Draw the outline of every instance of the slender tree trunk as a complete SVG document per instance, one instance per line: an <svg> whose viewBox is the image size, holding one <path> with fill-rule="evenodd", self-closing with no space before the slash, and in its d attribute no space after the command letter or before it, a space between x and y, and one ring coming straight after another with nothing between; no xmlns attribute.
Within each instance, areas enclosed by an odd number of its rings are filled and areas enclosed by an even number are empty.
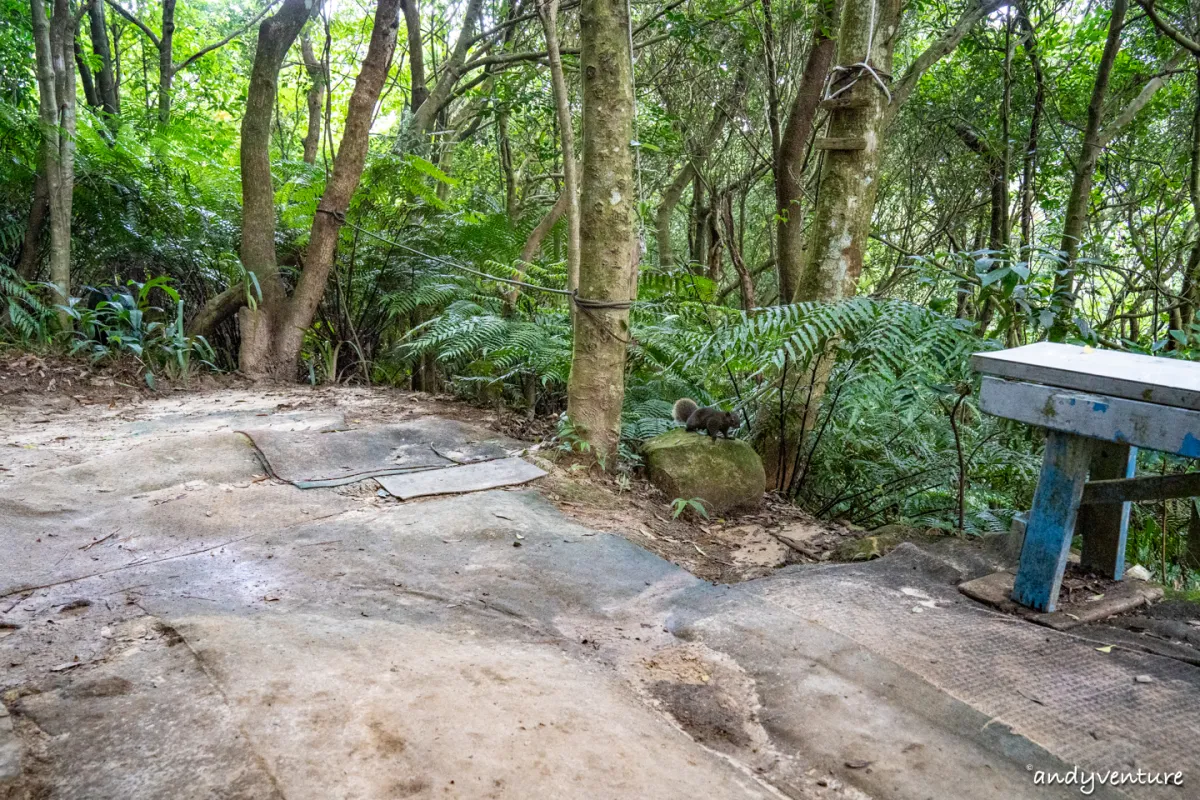
<svg viewBox="0 0 1200 800"><path fill-rule="evenodd" d="M837 11L837 0L822 0L814 24L811 44L796 96L792 103L776 157L776 182L777 267L779 280L779 304L793 302L803 269L803 178L808 155L808 148L816 114L824 91L825 82L837 48L833 35Z"/></svg>
<svg viewBox="0 0 1200 800"><path fill-rule="evenodd" d="M1041 121L1044 112L1045 94L1045 82L1034 30L1026 6L1023 2L1018 9L1019 19L1025 34L1025 48L1035 80L1035 94L1033 107L1030 114L1030 127L1023 157L1021 186L1020 241L1022 257L1029 259L1029 248L1033 243L1033 208L1036 190L1037 162Z"/></svg>
<svg viewBox="0 0 1200 800"><path fill-rule="evenodd" d="M1001 109L1001 141L998 155L999 159L998 171L1000 175L999 198L1000 210L998 222L999 230L995 237L996 243L995 250L1002 251L1008 247L1010 228L1010 204L1009 177L1012 158L1011 133L1012 77L1013 43L1012 33L1013 23L1013 9L1005 8L1005 51L1003 63L1003 97Z"/></svg>
<svg viewBox="0 0 1200 800"><path fill-rule="evenodd" d="M694 263L699 263L706 260L708 247L707 242L708 220L709 209L704 205L706 188L703 176L697 173L693 177L693 196L690 219L691 233L689 240L690 247L689 260Z"/></svg>
<svg viewBox="0 0 1200 800"><path fill-rule="evenodd" d="M461 75L472 40L474 28L479 19L483 0L467 0L462 27L450 57L442 65L437 82L421 102L414 109L409 131L409 137L422 138L430 131L439 113L450 99L454 88ZM403 136L396 141L399 143L411 140Z"/></svg>
<svg viewBox="0 0 1200 800"><path fill-rule="evenodd" d="M545 35L556 110L556 115L561 142L563 170L563 191L567 198L566 216L568 221L567 252L567 289L575 289L579 286L580 253L580 217L578 172L575 154L573 125L570 110L568 90L563 70L557 33L558 0L545 0L538 7Z"/></svg>
<svg viewBox="0 0 1200 800"><path fill-rule="evenodd" d="M711 210L707 217L707 234L708 248L706 256L706 274L709 280L718 283L722 276L722 248L724 243L720 228L720 217L723 204L723 198L714 192L711 198Z"/></svg>
<svg viewBox="0 0 1200 800"><path fill-rule="evenodd" d="M732 195L726 195L722 210L722 219L725 230L725 238L731 261L737 274L741 293L743 310L749 311L756 307L755 291L753 282L750 272L745 263L738 245L732 210Z"/></svg>
<svg viewBox="0 0 1200 800"><path fill-rule="evenodd" d="M504 184L505 204L505 211L510 223L515 223L519 213L518 203L517 178L512 156L508 132L508 109L503 108L497 109L496 120L498 152Z"/></svg>
<svg viewBox="0 0 1200 800"><path fill-rule="evenodd" d="M88 8L89 28L92 50L99 62L99 70L96 75L97 79L97 90L102 108L109 118L109 124L114 126L119 113L119 101L118 86L114 71L113 59L108 39L104 0L89 0Z"/></svg>
<svg viewBox="0 0 1200 800"><path fill-rule="evenodd" d="M310 16L310 0L284 0L278 11L260 24L241 132L240 160L242 184L243 216L241 258L244 268L256 276L262 295L258 308L242 308L239 312L240 334L239 366L250 377L266 377L277 371L279 360L273 357L273 345L285 320L286 291L278 273L275 248L276 216L270 158L271 121L277 93L278 74L286 54ZM318 11L314 4L311 13Z"/></svg>
<svg viewBox="0 0 1200 800"><path fill-rule="evenodd" d="M56 301L63 306L69 305L71 274L71 221L74 172L76 81L73 54L76 27L69 0L54 0L52 15L48 19L44 0L31 0L31 6L39 95L39 116L42 132L42 158L47 180L50 218L50 279L57 293ZM58 316L62 329L71 328L71 317L60 309Z"/></svg>
<svg viewBox="0 0 1200 800"><path fill-rule="evenodd" d="M668 185L663 189L655 220L658 263L660 267L668 268L674 265L674 256L671 238L671 220L674 211L687 187L698 176L719 136L736 108L741 107L749 76L748 62L742 61L728 94L714 105L713 114L700 139L691 143L689 159Z"/></svg>
<svg viewBox="0 0 1200 800"><path fill-rule="evenodd" d="M419 8L416 0L404 0L403 5L408 46L408 59L411 84L410 91L410 109L414 114L429 96L424 66L423 41L420 24Z"/></svg>
<svg viewBox="0 0 1200 800"><path fill-rule="evenodd" d="M696 176L695 161L689 160L676 174L670 183L662 190L655 218L658 265L663 268L674 267L674 256L671 238L671 221L675 207L680 203L683 193Z"/></svg>
<svg viewBox="0 0 1200 800"><path fill-rule="evenodd" d="M42 235L49 212L49 186L44 163L35 177L33 196L26 228L19 257L16 266L17 274L29 282L37 278Z"/></svg>
<svg viewBox="0 0 1200 800"><path fill-rule="evenodd" d="M301 46L303 62L311 84L306 96L307 112L307 127L303 145L303 160L309 164L313 164L319 151L325 101L325 71L322 63L316 58L310 36L307 32L303 35Z"/></svg>
<svg viewBox="0 0 1200 800"><path fill-rule="evenodd" d="M1087 219L1094 172L1103 145L1101 141L1101 127L1111 72L1121 45L1121 37L1127 6L1127 0L1114 0L1105 47L1098 68L1088 109L1080 155L1076 161L1071 192L1067 203L1061 249L1065 263L1057 265L1052 303L1055 319L1049 332L1050 340L1059 341L1065 338L1074 305L1074 282L1078 255Z"/></svg>
<svg viewBox="0 0 1200 800"><path fill-rule="evenodd" d="M77 66L86 104L93 109L99 109L101 104L95 86L91 69L85 57L79 37L75 36L73 40L73 49L75 62Z"/></svg>
<svg viewBox="0 0 1200 800"><path fill-rule="evenodd" d="M162 13L162 27L159 42L159 77L158 100L158 120L160 125L165 125L169 122L171 107L171 96L175 67L173 59L173 37L175 29L175 12L176 0L163 0Z"/></svg>
<svg viewBox="0 0 1200 800"><path fill-rule="evenodd" d="M581 207L581 262L579 292L582 303L615 303L609 307L581 306L575 315L572 366L568 387L568 414L578 434L589 444L591 452L608 469L615 469L625 386L625 361L630 332L628 303L635 296L639 250L633 223L635 195L632 146L634 105L629 21L625 0L582 0L580 21L583 100L583 169Z"/></svg>

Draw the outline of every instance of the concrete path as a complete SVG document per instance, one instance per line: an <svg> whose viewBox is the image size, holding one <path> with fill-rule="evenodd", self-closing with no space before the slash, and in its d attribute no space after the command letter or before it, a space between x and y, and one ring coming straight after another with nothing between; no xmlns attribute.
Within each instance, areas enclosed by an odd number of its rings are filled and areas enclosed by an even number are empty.
<svg viewBox="0 0 1200 800"><path fill-rule="evenodd" d="M14 414L4 421L6 479L0 485L0 683L9 717L0 716L0 798L633 798L1037 798L1078 796L1075 790L1033 785L1037 769L1066 773L1082 754L1032 711L1021 721L1041 745L1010 729L994 708L912 659L913 636L888 633L878 597L892 598L915 625L914 599L886 573L851 567L793 568L733 587L708 584L623 538L576 525L529 488L401 503L377 498L373 484L303 491L265 478L248 441L230 430L244 424L327 425L329 409L276 413L277 399L245 392L236 411L227 393L151 404L130 420L101 412L56 415L30 435L29 420ZM900 560L916 587L948 584L934 566ZM968 621L977 607L932 601L927 614ZM1021 636L1031 629L1052 648L1068 641L1059 634L1005 622ZM1188 795L1096 789L1094 797ZM861 591L836 592L842 584L874 587L876 597L860 607ZM1194 701L1198 693L1176 674L1178 696ZM988 632L1003 647L1006 628Z"/></svg>

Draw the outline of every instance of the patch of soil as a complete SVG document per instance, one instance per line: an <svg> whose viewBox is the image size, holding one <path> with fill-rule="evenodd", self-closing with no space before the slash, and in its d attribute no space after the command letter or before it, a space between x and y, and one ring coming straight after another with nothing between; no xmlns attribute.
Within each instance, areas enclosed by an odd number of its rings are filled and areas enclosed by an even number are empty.
<svg viewBox="0 0 1200 800"><path fill-rule="evenodd" d="M844 537L862 535L835 524L821 521L769 494L758 512L727 518L704 519L690 511L673 518L670 499L644 479L631 477L626 483L579 463L556 451L540 451L540 467L549 468L547 477L532 484L567 515L587 526L619 534L704 579L728 584L762 576L788 564L828 561Z"/></svg>

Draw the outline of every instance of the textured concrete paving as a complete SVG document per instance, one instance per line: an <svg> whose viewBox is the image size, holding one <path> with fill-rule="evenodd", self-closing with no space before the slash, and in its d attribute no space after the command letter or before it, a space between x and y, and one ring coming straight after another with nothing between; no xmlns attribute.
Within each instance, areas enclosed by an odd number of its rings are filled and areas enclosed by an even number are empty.
<svg viewBox="0 0 1200 800"><path fill-rule="evenodd" d="M150 405L131 421L115 415L53 417L31 440L27 421L15 414L2 423L7 443L0 504L0 686L9 717L0 717L0 798L391 798L404 797L755 798L764 797L1009 798L1074 796L1072 791L1033 787L1030 768L1066 771L1049 741L1036 745L872 646L805 612L800 570L734 586L713 586L619 536L575 525L529 488L402 503L376 498L374 485L304 491L266 479L238 425L306 425L305 413L276 414L274 400L246 393L241 411L231 412L229 396ZM70 432L69 447L53 452L58 429ZM309 415L320 426L330 419L324 408Z"/></svg>

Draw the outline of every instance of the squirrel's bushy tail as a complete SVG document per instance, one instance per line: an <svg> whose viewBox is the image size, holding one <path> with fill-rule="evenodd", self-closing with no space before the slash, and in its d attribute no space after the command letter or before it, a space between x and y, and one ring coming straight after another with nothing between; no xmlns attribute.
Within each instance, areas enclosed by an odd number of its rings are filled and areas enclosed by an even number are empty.
<svg viewBox="0 0 1200 800"><path fill-rule="evenodd" d="M693 400L689 398L681 398L674 403L673 410L673 416L676 422L687 423L692 414L699 408L698 404Z"/></svg>

